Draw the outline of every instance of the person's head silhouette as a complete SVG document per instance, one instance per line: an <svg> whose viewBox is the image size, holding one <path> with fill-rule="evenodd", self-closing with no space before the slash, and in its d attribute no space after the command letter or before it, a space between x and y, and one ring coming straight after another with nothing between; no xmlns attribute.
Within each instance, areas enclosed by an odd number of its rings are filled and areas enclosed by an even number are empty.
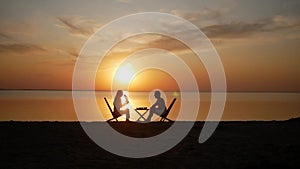
<svg viewBox="0 0 300 169"><path fill-rule="evenodd" d="M118 90L116 96L117 97L122 97L123 93L123 91L122 90Z"/></svg>
<svg viewBox="0 0 300 169"><path fill-rule="evenodd" d="M161 95L160 91L155 91L154 95L156 99L157 98L160 98L161 96Z"/></svg>

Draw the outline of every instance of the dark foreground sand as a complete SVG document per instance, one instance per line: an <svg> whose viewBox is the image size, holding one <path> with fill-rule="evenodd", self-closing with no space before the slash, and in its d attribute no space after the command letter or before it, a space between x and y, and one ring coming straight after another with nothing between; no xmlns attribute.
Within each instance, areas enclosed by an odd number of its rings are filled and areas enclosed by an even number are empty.
<svg viewBox="0 0 300 169"><path fill-rule="evenodd" d="M85 169L92 168L165 168L180 169L201 168L205 169L214 168L237 168L241 169L246 168L277 168L284 169L289 168L300 169L300 124L299 120L291 120L283 122L222 122L209 140L203 144L198 144L198 137L203 124L198 122L184 140L174 148L163 154L154 157L142 159L133 159L121 157L110 153L98 147L83 131L79 123L73 122L0 122L0 168L76 168L81 168ZM130 124L124 127L125 123L112 123L113 127L125 133L130 130L128 134L132 136L143 137L161 132L171 125L172 123Z"/></svg>

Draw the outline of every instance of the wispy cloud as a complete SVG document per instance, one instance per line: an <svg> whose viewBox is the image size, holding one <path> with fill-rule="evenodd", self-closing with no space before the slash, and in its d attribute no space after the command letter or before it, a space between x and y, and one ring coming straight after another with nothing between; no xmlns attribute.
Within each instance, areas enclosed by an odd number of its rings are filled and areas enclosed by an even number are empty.
<svg viewBox="0 0 300 169"><path fill-rule="evenodd" d="M57 26L68 30L71 35L86 37L91 35L98 27L99 29L100 24L93 20L85 19L81 17L57 17L59 24L57 24Z"/></svg>
<svg viewBox="0 0 300 169"><path fill-rule="evenodd" d="M254 22L232 22L228 23L211 25L206 27L203 27L201 30L205 32L206 35L210 38L226 39L235 38L244 38L251 35L256 34L267 32L273 32L283 30L300 30L300 20L297 18L281 15L274 15L272 17Z"/></svg>
<svg viewBox="0 0 300 169"><path fill-rule="evenodd" d="M270 26L265 28L267 29L265 30L269 30L268 29L272 31L276 30L285 29L295 29L300 30L300 19L299 17L295 17L282 15L276 15L269 19L265 22L270 24L265 26Z"/></svg>
<svg viewBox="0 0 300 169"><path fill-rule="evenodd" d="M188 20L196 25L211 39L222 39L231 40L237 39L248 38L252 35L258 34L262 35L266 32L271 32L289 30L289 31L300 30L300 21L299 17L290 15L280 14L275 15L268 17L264 19L259 19L255 21L239 21L226 14L233 10L229 8L225 8L211 9L208 8L197 11L190 11L180 10L176 9L169 12L173 14Z"/></svg>
<svg viewBox="0 0 300 169"><path fill-rule="evenodd" d="M299 19L291 16L279 15L275 15L265 19L261 19L256 21L250 22L244 22L232 21L227 23L219 24L215 24L200 28L211 40L240 41L249 42L258 41L257 37L260 37L266 41L280 40L281 36L274 36L273 32L281 32L290 32L295 34L299 33L300 27L300 23ZM162 36L156 35L143 36L127 39L127 42L123 45L119 45L117 52L119 53L113 53L113 55L119 55L121 56L145 48L149 47L156 48L162 48L170 51L177 52L184 52L188 51L188 48L174 39ZM195 38L193 31L185 30L187 31L180 32L182 35L188 38ZM170 22L165 24L161 24L162 29L167 29L170 31L172 30L167 28L169 28ZM219 16L215 15L215 19ZM298 35L293 37L299 37Z"/></svg>
<svg viewBox="0 0 300 169"><path fill-rule="evenodd" d="M262 29L265 25L261 23L255 23L237 22L233 22L229 23L216 25L213 25L202 28L202 31L210 38L238 38L246 36L251 34L256 33L262 30Z"/></svg>
<svg viewBox="0 0 300 169"><path fill-rule="evenodd" d="M0 53L10 52L15 53L25 53L42 52L47 50L43 47L38 45L30 44L18 43L14 43L16 44L0 44Z"/></svg>
<svg viewBox="0 0 300 169"><path fill-rule="evenodd" d="M130 3L134 0L116 0L117 2L126 3Z"/></svg>
<svg viewBox="0 0 300 169"><path fill-rule="evenodd" d="M75 49L70 49L68 52L68 53L72 58L76 59L78 57L79 53L79 51Z"/></svg>
<svg viewBox="0 0 300 169"><path fill-rule="evenodd" d="M0 30L0 38L2 33L3 36L3 34L11 38L12 40L12 37L16 39L18 39L21 37L25 37L25 38L37 36L37 33L39 33L39 25L37 22L39 21L27 20L9 19L3 19L5 20L1 21Z"/></svg>
<svg viewBox="0 0 300 169"><path fill-rule="evenodd" d="M7 34L3 32L0 32L0 41L1 39L8 40L12 39L12 37Z"/></svg>
<svg viewBox="0 0 300 169"><path fill-rule="evenodd" d="M222 16L223 10L211 9L204 9L202 10L196 11L192 11L176 10L172 10L171 13L172 14L179 16L188 20L192 22L194 21L201 20L209 20L218 18Z"/></svg>

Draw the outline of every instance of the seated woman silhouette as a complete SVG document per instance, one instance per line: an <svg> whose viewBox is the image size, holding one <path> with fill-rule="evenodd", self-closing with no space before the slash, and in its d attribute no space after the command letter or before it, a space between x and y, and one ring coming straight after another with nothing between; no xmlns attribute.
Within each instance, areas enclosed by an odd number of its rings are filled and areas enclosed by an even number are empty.
<svg viewBox="0 0 300 169"><path fill-rule="evenodd" d="M164 112L166 108L164 99L162 97L161 99L161 95L160 91L155 91L154 95L157 100L156 101L150 108L150 112L149 115L146 120L148 122L150 122L152 117L154 113L158 115L160 115Z"/></svg>
<svg viewBox="0 0 300 169"><path fill-rule="evenodd" d="M129 121L130 117L129 110L127 106L129 103L128 99L126 95L124 95L125 101L125 103L122 103L123 92L122 90L118 90L116 96L115 96L113 104L114 104L114 112L117 112L122 115L125 114L126 114L126 121Z"/></svg>

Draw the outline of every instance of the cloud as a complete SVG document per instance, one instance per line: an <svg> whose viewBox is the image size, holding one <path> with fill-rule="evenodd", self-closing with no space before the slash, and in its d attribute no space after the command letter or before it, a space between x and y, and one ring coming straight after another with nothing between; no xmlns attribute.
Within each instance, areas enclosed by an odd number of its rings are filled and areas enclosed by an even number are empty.
<svg viewBox="0 0 300 169"><path fill-rule="evenodd" d="M0 53L10 52L15 53L25 53L40 52L45 51L47 50L43 47L38 45L30 44L17 43L13 44L0 44Z"/></svg>
<svg viewBox="0 0 300 169"><path fill-rule="evenodd" d="M78 57L79 53L79 51L75 49L72 49L68 51L68 53L71 57L76 58Z"/></svg>
<svg viewBox="0 0 300 169"><path fill-rule="evenodd" d="M11 19L3 19L0 26L1 32L7 34L14 36L32 36L36 35L39 30L39 25L35 22L37 21L29 21L13 19L9 18Z"/></svg>
<svg viewBox="0 0 300 169"><path fill-rule="evenodd" d="M237 38L247 36L256 32L261 31L264 26L264 24L259 23L255 23L237 22L231 22L231 23L215 25L208 26L201 29L209 38Z"/></svg>
<svg viewBox="0 0 300 169"><path fill-rule="evenodd" d="M13 38L7 34L3 32L0 32L0 39L2 39L9 40Z"/></svg>
<svg viewBox="0 0 300 169"><path fill-rule="evenodd" d="M209 25L200 29L211 39L216 42L223 42L217 40L222 40L242 42L249 42L249 40L253 40L257 41L258 36L261 42L278 40L283 37L277 35L282 34L286 35L289 34L293 34L293 38L300 37L295 35L300 29L300 23L299 19L291 16L279 15L275 15L268 18L255 21L251 22L243 22L233 21L226 23ZM187 51L187 47L173 39L158 35L151 35L149 36L146 35L129 39L128 40L124 45L120 45L117 51L121 54L115 53L113 54L122 56L121 52L122 53L130 53L137 50L149 47L158 48L162 48L170 51L177 52L183 52ZM195 38L195 32L191 30L184 30L180 31L179 26L176 33L180 33L188 39ZM171 23L161 24L162 29L167 29L168 31L172 31L172 27L169 27ZM202 48L200 44L199 49ZM283 36L286 38L289 36Z"/></svg>
<svg viewBox="0 0 300 169"><path fill-rule="evenodd" d="M228 17L228 15L224 15L232 10L228 8L210 9L206 8L197 11L173 10L170 13L181 17L188 20L196 25L212 40L216 39L220 40L227 39L225 40L237 39L248 38L253 35L259 34L264 36L263 33L281 31L288 30L290 34L295 30L300 30L300 21L299 17L295 16L280 14L274 15L270 17L250 22L248 21L243 21L231 20L235 18ZM298 35L293 37L299 37Z"/></svg>
<svg viewBox="0 0 300 169"><path fill-rule="evenodd" d="M204 10L195 11L189 12L191 11L177 10L172 10L171 13L172 14L179 16L192 22L194 21L201 20L210 20L215 19L221 17L223 12L222 10L212 9L202 9Z"/></svg>
<svg viewBox="0 0 300 169"><path fill-rule="evenodd" d="M126 3L130 3L134 0L116 0L117 2Z"/></svg>
<svg viewBox="0 0 300 169"><path fill-rule="evenodd" d="M204 27L201 30L210 38L224 39L233 38L242 38L247 37L251 35L267 32L273 32L283 30L299 30L300 26L300 21L298 18L290 17L282 15L274 15L272 17L254 22L233 22L221 24L217 24Z"/></svg>
<svg viewBox="0 0 300 169"><path fill-rule="evenodd" d="M299 17L294 17L282 15L276 15L274 16L265 22L269 22L269 24L267 28L266 26L266 30L270 29L270 31L272 31L284 29L296 29L300 30L300 21Z"/></svg>
<svg viewBox="0 0 300 169"><path fill-rule="evenodd" d="M87 37L91 35L96 29L100 27L100 24L93 20L90 20L84 19L81 17L57 17L59 24L57 24L57 26L68 30L71 35L79 36L83 37Z"/></svg>

